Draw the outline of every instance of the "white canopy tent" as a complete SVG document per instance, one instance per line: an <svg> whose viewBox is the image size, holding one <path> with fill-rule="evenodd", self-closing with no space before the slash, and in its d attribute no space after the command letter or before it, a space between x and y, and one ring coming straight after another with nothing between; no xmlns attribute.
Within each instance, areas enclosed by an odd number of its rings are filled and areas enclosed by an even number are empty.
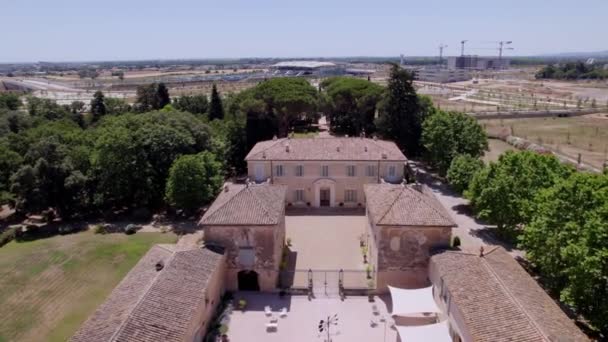
<svg viewBox="0 0 608 342"><path fill-rule="evenodd" d="M449 332L448 324L447 320L442 322L434 324L415 326L396 326L400 337L402 341L413 342L426 342L430 341L437 342L452 342Z"/></svg>
<svg viewBox="0 0 608 342"><path fill-rule="evenodd" d="M437 305L433 297L433 287L431 286L425 288L415 289L402 289L388 286L391 294L392 306L392 315L396 315L405 316L420 313L440 313L441 311Z"/></svg>

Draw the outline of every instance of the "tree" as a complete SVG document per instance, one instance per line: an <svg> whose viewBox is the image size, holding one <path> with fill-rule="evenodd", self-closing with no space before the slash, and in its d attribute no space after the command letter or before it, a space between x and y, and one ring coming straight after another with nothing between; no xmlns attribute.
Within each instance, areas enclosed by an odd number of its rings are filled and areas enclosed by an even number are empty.
<svg viewBox="0 0 608 342"><path fill-rule="evenodd" d="M465 194L469 198L478 218L482 219L491 224L496 224L500 232L508 234L524 224L528 223L534 210L533 201L536 193L553 185L573 172L572 168L561 164L559 160L552 155L544 155L529 151L523 151L517 152L509 151L499 157L498 162L489 164L489 166L476 173Z"/></svg>
<svg viewBox="0 0 608 342"><path fill-rule="evenodd" d="M420 104L419 99L413 86L413 75L406 70L401 69L398 65L393 65L388 82L387 93L380 106L380 110L376 125L378 131L382 137L395 141L408 157L412 157L419 156L423 150L420 141L422 131L422 122L424 121L426 114Z"/></svg>
<svg viewBox="0 0 608 342"><path fill-rule="evenodd" d="M0 93L0 109L17 110L22 105L21 100L20 100L18 95L13 93Z"/></svg>
<svg viewBox="0 0 608 342"><path fill-rule="evenodd" d="M209 106L209 102L206 95L193 95L189 96L185 95L178 98L174 99L173 104L174 108L178 110L185 111L194 114L204 114L208 112Z"/></svg>
<svg viewBox="0 0 608 342"><path fill-rule="evenodd" d="M559 294L561 300L581 314L594 326L604 332L608 332L608 301L602 299L608 298L608 288L605 283L608 276L608 175L574 172L569 178L559 181L549 188L541 191L535 199L536 209L530 224L526 226L521 242L522 247L526 248L526 255L539 269L548 287Z"/></svg>
<svg viewBox="0 0 608 342"><path fill-rule="evenodd" d="M215 82L212 87L211 98L209 109L209 120L219 119L220 120L224 118L224 111L222 101L219 94L217 90Z"/></svg>
<svg viewBox="0 0 608 342"><path fill-rule="evenodd" d="M364 132L371 135L375 130L374 118L377 108L377 104L381 100L384 88L372 82L360 79L348 77L334 77L325 80L319 85L324 91L324 95L322 103L323 110L327 115L330 125L330 130L334 133L355 136L359 136Z"/></svg>
<svg viewBox="0 0 608 342"><path fill-rule="evenodd" d="M107 114L110 115L118 115L127 113L131 111L131 107L124 99L118 98L114 98L108 97L110 98L105 98L105 102Z"/></svg>
<svg viewBox="0 0 608 342"><path fill-rule="evenodd" d="M447 178L449 183L453 189L462 194L468 187L475 174L481 170L484 166L483 161L478 158L474 158L467 154L462 154L455 157L452 161L447 173Z"/></svg>
<svg viewBox="0 0 608 342"><path fill-rule="evenodd" d="M17 153L8 148L5 144L0 144L0 205L6 204L7 200L12 197L7 195L10 189L10 179L11 175L17 171L21 165L23 161L22 157Z"/></svg>
<svg viewBox="0 0 608 342"><path fill-rule="evenodd" d="M157 110L161 109L167 105L171 103L170 96L167 88L164 83L153 83L151 84L138 86L137 91L137 95L136 105L137 111L141 112L145 112L153 110Z"/></svg>
<svg viewBox="0 0 608 342"><path fill-rule="evenodd" d="M104 95L102 91L96 91L93 98L90 103L92 118L92 122L96 122L103 116L107 113L107 111L106 106L104 101L105 99Z"/></svg>
<svg viewBox="0 0 608 342"><path fill-rule="evenodd" d="M472 157L477 158L483 155L488 146L486 134L483 129L475 119L463 113L453 112L446 112L438 110L427 118L423 124L422 139L422 143L426 150L426 157L431 164L438 169L439 175L445 175L453 159L460 154L467 154Z"/></svg>
<svg viewBox="0 0 608 342"><path fill-rule="evenodd" d="M48 120L56 120L68 117L70 112L69 107L67 108L58 104L54 101L49 99L43 99L31 96L29 96L27 102L28 111L32 117L42 117Z"/></svg>
<svg viewBox="0 0 608 342"><path fill-rule="evenodd" d="M174 207L188 211L192 211L197 209L202 205L211 201L217 193L222 184L223 180L221 173L221 163L217 161L214 155L208 152L204 152L198 155L184 155L175 160L170 170L166 186L166 194L167 202Z"/></svg>

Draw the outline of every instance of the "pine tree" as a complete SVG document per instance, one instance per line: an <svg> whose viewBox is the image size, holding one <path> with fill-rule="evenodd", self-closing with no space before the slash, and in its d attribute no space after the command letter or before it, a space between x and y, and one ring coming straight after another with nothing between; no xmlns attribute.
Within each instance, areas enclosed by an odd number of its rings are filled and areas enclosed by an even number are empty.
<svg viewBox="0 0 608 342"><path fill-rule="evenodd" d="M98 121L101 117L107 113L107 111L104 100L104 95L102 91L96 91L92 100L90 104L91 108L92 120L94 122Z"/></svg>
<svg viewBox="0 0 608 342"><path fill-rule="evenodd" d="M224 118L224 111L222 101L219 94L217 90L216 84L213 84L212 89L210 105L209 110L209 120L218 119L220 120Z"/></svg>
<svg viewBox="0 0 608 342"><path fill-rule="evenodd" d="M171 103L171 101L168 89L164 83L159 83L156 87L156 93L155 95L156 99L156 103L157 103L154 109L161 109L165 107L167 105Z"/></svg>
<svg viewBox="0 0 608 342"><path fill-rule="evenodd" d="M382 136L395 142L404 152L408 157L420 155L422 149L420 141L422 130L422 123L426 114L421 105L413 85L413 75L406 70L401 69L398 65L393 65L388 83L387 94L382 107L380 115L377 122L377 129Z"/></svg>

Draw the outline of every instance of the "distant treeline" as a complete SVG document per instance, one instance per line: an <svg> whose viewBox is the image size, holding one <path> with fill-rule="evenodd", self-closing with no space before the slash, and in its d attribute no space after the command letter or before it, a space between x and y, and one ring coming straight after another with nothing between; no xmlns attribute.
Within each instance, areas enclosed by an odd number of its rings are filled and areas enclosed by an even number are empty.
<svg viewBox="0 0 608 342"><path fill-rule="evenodd" d="M603 64L587 64L581 61L576 62L571 62L554 65L554 64L547 65L535 74L537 79L556 79L565 80L588 79L608 79L608 70L605 69Z"/></svg>

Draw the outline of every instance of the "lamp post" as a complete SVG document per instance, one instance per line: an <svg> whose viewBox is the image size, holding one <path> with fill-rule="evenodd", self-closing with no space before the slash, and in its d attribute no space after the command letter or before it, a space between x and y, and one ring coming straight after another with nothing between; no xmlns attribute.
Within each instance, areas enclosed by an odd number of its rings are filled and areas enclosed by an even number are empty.
<svg viewBox="0 0 608 342"><path fill-rule="evenodd" d="M334 316L329 316L328 315L327 320L320 320L319 324L318 325L318 329L320 333L326 332L327 336L326 342L331 342L330 329L331 325L336 325L337 327L338 322L338 318L337 314L332 315Z"/></svg>

